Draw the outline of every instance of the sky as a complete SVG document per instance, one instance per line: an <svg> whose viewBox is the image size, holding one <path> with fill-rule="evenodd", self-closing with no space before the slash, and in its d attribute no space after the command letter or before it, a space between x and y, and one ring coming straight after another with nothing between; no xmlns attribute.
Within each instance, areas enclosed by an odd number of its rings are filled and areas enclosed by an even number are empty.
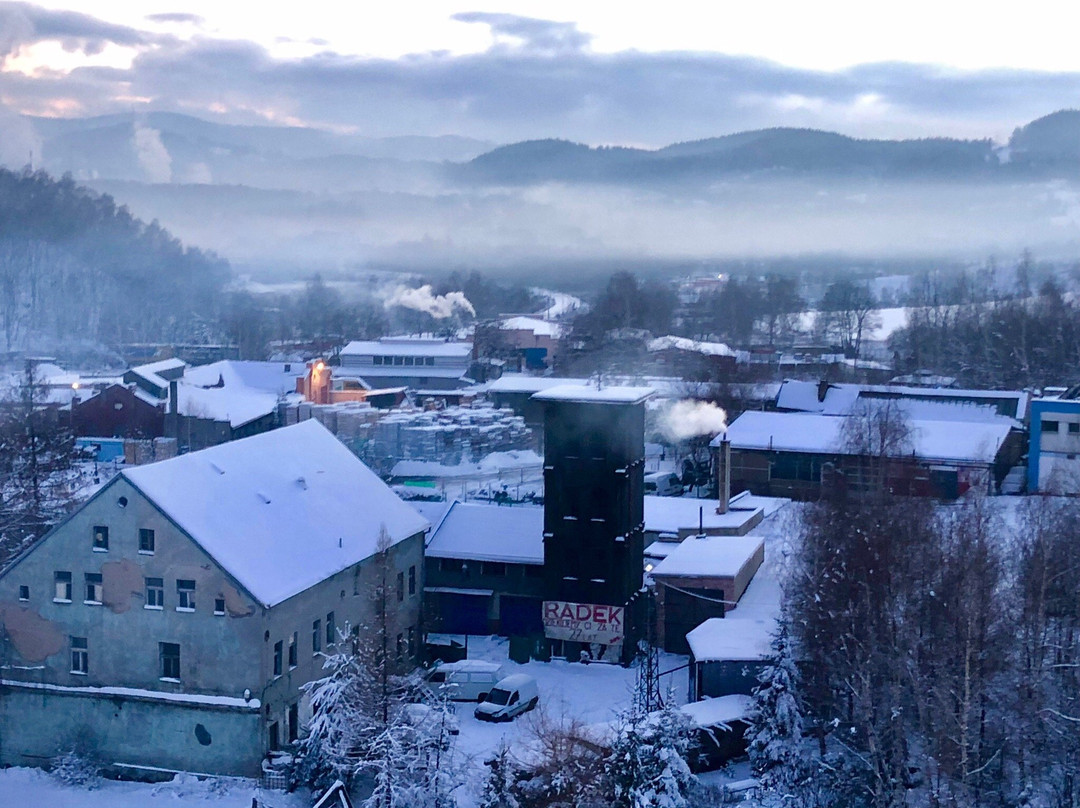
<svg viewBox="0 0 1080 808"><path fill-rule="evenodd" d="M71 117L135 110L173 110L229 122L315 126L370 135L457 134L501 142L557 136L590 143L653 146L766 126L808 126L868 137L946 136L1007 138L1013 128L1054 110L1080 106L1080 51L1073 42L1080 19L1080 5L1036 1L1001 12L984 3L912 0L902 5L826 0L813 2L668 0L649 4L516 0L375 3L314 0L291 4L196 0L72 0L37 4L0 2L0 104L10 113Z"/></svg>

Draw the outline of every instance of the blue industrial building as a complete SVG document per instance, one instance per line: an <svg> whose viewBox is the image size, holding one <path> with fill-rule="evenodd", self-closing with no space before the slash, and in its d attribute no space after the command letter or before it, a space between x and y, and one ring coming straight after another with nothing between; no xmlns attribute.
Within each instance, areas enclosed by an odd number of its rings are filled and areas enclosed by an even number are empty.
<svg viewBox="0 0 1080 808"><path fill-rule="evenodd" d="M1028 492L1072 494L1080 493L1080 385L1069 389L1059 397L1035 399L1030 404L1030 437L1028 470Z"/></svg>

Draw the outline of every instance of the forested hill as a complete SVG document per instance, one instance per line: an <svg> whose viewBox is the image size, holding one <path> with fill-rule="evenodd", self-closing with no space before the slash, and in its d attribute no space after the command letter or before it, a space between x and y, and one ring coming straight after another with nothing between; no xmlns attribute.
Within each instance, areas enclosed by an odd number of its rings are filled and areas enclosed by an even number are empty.
<svg viewBox="0 0 1080 808"><path fill-rule="evenodd" d="M116 205L111 197L88 190L67 177L57 180L43 172L0 170L0 350L51 350L54 345L80 343L90 349L143 341L204 339L205 323L214 321L222 290L231 275L227 262L215 256L183 245L155 222L148 224L134 217L125 207Z"/></svg>
<svg viewBox="0 0 1080 808"><path fill-rule="evenodd" d="M504 146L482 155L460 167L458 176L465 181L518 184L542 181L635 183L646 182L676 183L695 182L725 175L765 172L826 175L836 177L871 176L885 178L953 179L990 176L1000 164L991 141L938 138L899 141L857 139L835 133L806 129L774 128L676 144L656 150L588 146L561 140L531 141Z"/></svg>

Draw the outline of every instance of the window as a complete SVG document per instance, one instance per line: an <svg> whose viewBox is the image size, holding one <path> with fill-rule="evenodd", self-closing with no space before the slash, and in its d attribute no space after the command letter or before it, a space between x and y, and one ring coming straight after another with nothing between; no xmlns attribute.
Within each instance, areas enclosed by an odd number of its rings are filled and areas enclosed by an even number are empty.
<svg viewBox="0 0 1080 808"><path fill-rule="evenodd" d="M336 631L335 616L334 612L330 612L326 616L325 634L326 644L328 647L334 645L336 641Z"/></svg>
<svg viewBox="0 0 1080 808"><path fill-rule="evenodd" d="M88 672L88 645L86 637L80 637L70 636L71 656L71 667L70 672L73 674L86 675Z"/></svg>
<svg viewBox="0 0 1080 808"><path fill-rule="evenodd" d="M425 357L425 365L430 366L434 366L435 362L435 361L434 357Z"/></svg>
<svg viewBox="0 0 1080 808"><path fill-rule="evenodd" d="M217 616L224 616L226 613L226 604L225 599L220 597L214 599L214 614Z"/></svg>
<svg viewBox="0 0 1080 808"><path fill-rule="evenodd" d="M379 366L383 365L383 360L382 356L377 355L372 357L373 363L374 365Z"/></svg>
<svg viewBox="0 0 1080 808"><path fill-rule="evenodd" d="M283 641L279 641L274 644L273 667L273 675L276 677L281 676L283 668Z"/></svg>
<svg viewBox="0 0 1080 808"><path fill-rule="evenodd" d="M409 566L408 577L408 593L411 597L416 594L416 565Z"/></svg>
<svg viewBox="0 0 1080 808"><path fill-rule="evenodd" d="M298 634L299 633L295 632L291 635L288 648L288 663L290 670L297 666L297 656Z"/></svg>
<svg viewBox="0 0 1080 808"><path fill-rule="evenodd" d="M504 576L506 573L506 565L501 562L492 562L486 561L481 563L481 575L500 576Z"/></svg>
<svg viewBox="0 0 1080 808"><path fill-rule="evenodd" d="M393 358L393 364L396 366L404 366L404 357L397 356Z"/></svg>
<svg viewBox="0 0 1080 808"><path fill-rule="evenodd" d="M396 576L396 598L398 602L402 602L404 599L404 572L398 572Z"/></svg>
<svg viewBox="0 0 1080 808"><path fill-rule="evenodd" d="M410 658L415 658L417 652L416 643L416 631L414 627L409 627L407 631L408 654Z"/></svg>
<svg viewBox="0 0 1080 808"><path fill-rule="evenodd" d="M72 576L71 572L63 571L56 571L54 575L55 589L54 600L60 602L65 602L70 603L72 594Z"/></svg>
<svg viewBox="0 0 1080 808"><path fill-rule="evenodd" d="M191 580L177 579L177 591L178 601L176 611L195 611L195 581Z"/></svg>
<svg viewBox="0 0 1080 808"><path fill-rule="evenodd" d="M280 747L279 728L278 722L273 722L269 725L268 732L268 741L270 751L279 751Z"/></svg>
<svg viewBox="0 0 1080 808"><path fill-rule="evenodd" d="M103 594L102 575L99 573L85 573L85 598L84 602L88 604L98 605L102 604Z"/></svg>
<svg viewBox="0 0 1080 808"><path fill-rule="evenodd" d="M92 547L94 551L107 551L109 547L109 528L106 526L94 526L92 530Z"/></svg>
<svg viewBox="0 0 1080 808"><path fill-rule="evenodd" d="M163 578L145 577L146 595L146 602L143 608L159 610L163 608L164 596L164 589Z"/></svg>
<svg viewBox="0 0 1080 808"><path fill-rule="evenodd" d="M290 743L298 740L299 727L298 712L298 703L294 703L288 707L287 716L287 736Z"/></svg>
<svg viewBox="0 0 1080 808"><path fill-rule="evenodd" d="M1059 422L1054 420L1047 420L1043 419L1041 422L1041 433L1057 433L1059 430Z"/></svg>
<svg viewBox="0 0 1080 808"><path fill-rule="evenodd" d="M464 562L456 559L442 558L439 562L440 570L443 572L462 573L466 571L466 566Z"/></svg>
<svg viewBox="0 0 1080 808"><path fill-rule="evenodd" d="M180 644L163 642L159 644L159 651L161 679L171 681L179 681L181 677L180 656Z"/></svg>
<svg viewBox="0 0 1080 808"><path fill-rule="evenodd" d="M153 554L155 550L155 533L153 529L143 528L139 528L139 552L146 554Z"/></svg>
<svg viewBox="0 0 1080 808"><path fill-rule="evenodd" d="M404 365L407 366L413 366L414 364L414 358L412 357L405 357L404 360Z"/></svg>
<svg viewBox="0 0 1080 808"><path fill-rule="evenodd" d="M29 586L25 585L19 585L19 601L29 601Z"/></svg>
<svg viewBox="0 0 1080 808"><path fill-rule="evenodd" d="M403 633L398 633L396 639L396 656L399 661L403 658L405 649L405 641Z"/></svg>
<svg viewBox="0 0 1080 808"><path fill-rule="evenodd" d="M1076 422L1070 422L1068 425L1068 433L1072 435L1080 434L1080 423Z"/></svg>
<svg viewBox="0 0 1080 808"><path fill-rule="evenodd" d="M322 634L322 625L321 620L317 619L312 623L312 649L313 655L319 653L321 650Z"/></svg>

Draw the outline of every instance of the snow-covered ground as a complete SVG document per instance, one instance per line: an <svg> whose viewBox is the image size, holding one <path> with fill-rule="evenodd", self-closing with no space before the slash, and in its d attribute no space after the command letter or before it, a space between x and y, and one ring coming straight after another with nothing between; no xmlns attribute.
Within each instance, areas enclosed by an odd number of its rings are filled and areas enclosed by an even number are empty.
<svg viewBox="0 0 1080 808"><path fill-rule="evenodd" d="M529 747L540 727L546 724L587 726L608 724L629 707L638 668L596 663L588 665L557 660L547 663L534 661L521 665L508 660L508 641L503 637L472 637L468 639L468 658L496 661L503 665L507 674L525 673L537 679L540 702L537 709L505 724L482 723L472 715L476 704L463 702L453 704L461 728L456 748L462 757L463 784L455 793L458 805L464 808L477 804L487 770L484 761L504 743L514 753L520 754ZM663 653L660 658L661 686L679 704L686 703L688 678L686 657Z"/></svg>
<svg viewBox="0 0 1080 808"><path fill-rule="evenodd" d="M584 309L583 300L567 293L536 287L530 290L535 294L544 298L548 301L544 310L536 313L552 319L556 319Z"/></svg>
<svg viewBox="0 0 1080 808"><path fill-rule="evenodd" d="M66 786L41 770L22 768L0 769L0 806L60 806L64 808L176 808L180 806L197 806L201 808L251 808L253 797L260 808L308 808L315 800L305 790L289 794L279 791L266 791L258 787L255 781L239 779L209 779L201 781L190 775L180 775L168 783L150 784L102 780L93 788Z"/></svg>

